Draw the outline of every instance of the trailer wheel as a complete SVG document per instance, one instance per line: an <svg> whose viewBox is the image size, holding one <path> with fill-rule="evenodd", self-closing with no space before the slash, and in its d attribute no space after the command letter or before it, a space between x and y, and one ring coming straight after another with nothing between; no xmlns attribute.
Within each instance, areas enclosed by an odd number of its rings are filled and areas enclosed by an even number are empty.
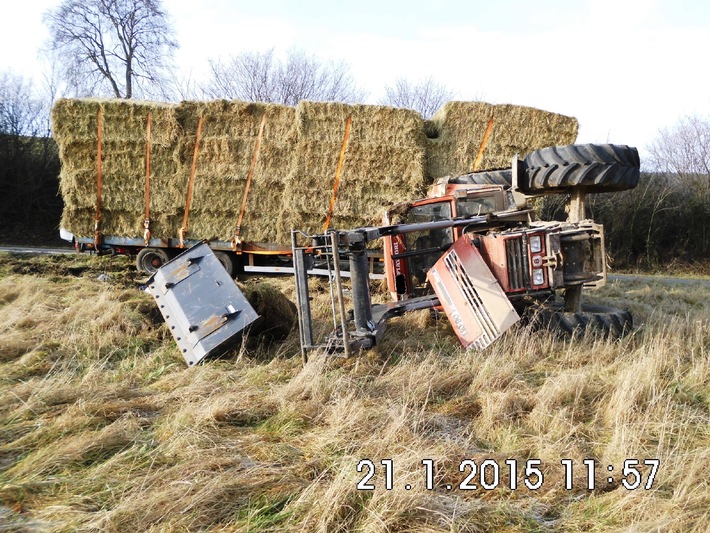
<svg viewBox="0 0 710 533"><path fill-rule="evenodd" d="M149 274L153 274L161 267L170 260L169 256L165 250L158 248L143 248L138 253L136 257L136 266L138 270Z"/></svg>
<svg viewBox="0 0 710 533"><path fill-rule="evenodd" d="M490 185L501 185L505 187L510 187L512 183L512 170L499 170L497 171L492 171L478 172L461 175L451 179L449 183L456 184Z"/></svg>
<svg viewBox="0 0 710 533"><path fill-rule="evenodd" d="M534 306L530 309L532 322L535 326L550 330L562 336L569 336L584 335L587 331L591 333L614 339L620 338L629 333L633 327L633 320L630 311L612 307L588 304L583 304L581 313L564 312L564 305L560 303L549 303L538 306Z"/></svg>
<svg viewBox="0 0 710 533"><path fill-rule="evenodd" d="M600 144L579 144L544 148L530 153L525 159L526 171L522 177L521 189L526 193L547 192L563 192L571 188L578 187L584 188L588 192L601 192L620 191L634 188L638 185L640 174L640 165L638 152L636 148L624 145Z"/></svg>
<svg viewBox="0 0 710 533"><path fill-rule="evenodd" d="M230 277L234 278L237 273L236 263L236 259L231 253L223 251L214 251L215 256L216 256Z"/></svg>

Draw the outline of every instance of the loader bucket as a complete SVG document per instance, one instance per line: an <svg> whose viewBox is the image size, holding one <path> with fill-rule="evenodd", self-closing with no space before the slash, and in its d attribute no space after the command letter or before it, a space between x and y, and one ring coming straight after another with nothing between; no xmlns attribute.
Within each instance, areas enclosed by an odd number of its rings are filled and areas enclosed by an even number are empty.
<svg viewBox="0 0 710 533"><path fill-rule="evenodd" d="M209 356L221 354L241 338L241 332L259 317L207 244L203 242L190 248L165 264L148 280L147 291L151 294L170 329L187 364L193 366Z"/></svg>

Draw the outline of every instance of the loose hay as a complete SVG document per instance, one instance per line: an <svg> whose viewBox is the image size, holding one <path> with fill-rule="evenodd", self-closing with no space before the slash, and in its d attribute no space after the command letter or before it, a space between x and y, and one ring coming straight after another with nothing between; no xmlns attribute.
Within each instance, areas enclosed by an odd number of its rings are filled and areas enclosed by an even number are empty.
<svg viewBox="0 0 710 533"><path fill-rule="evenodd" d="M250 327L251 333L257 335L263 335L272 340L284 340L297 322L297 311L296 307L284 294L271 284L265 283L256 283L241 287L245 297L260 317Z"/></svg>

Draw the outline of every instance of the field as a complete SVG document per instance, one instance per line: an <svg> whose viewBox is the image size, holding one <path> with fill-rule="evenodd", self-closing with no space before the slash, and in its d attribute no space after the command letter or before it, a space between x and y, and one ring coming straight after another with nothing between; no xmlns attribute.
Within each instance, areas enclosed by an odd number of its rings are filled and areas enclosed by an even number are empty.
<svg viewBox="0 0 710 533"><path fill-rule="evenodd" d="M574 342L518 327L483 352L461 350L446 320L421 312L394 320L383 344L350 360L314 356L302 367L296 332L278 346L248 342L224 358L187 369L150 296L139 290L141 279L126 258L74 256L28 258L0 255L0 531L410 531L443 532L709 531L710 521L710 284L701 282L666 285L644 281L614 281L593 296L601 302L633 310L637 329L619 342L584 337ZM293 300L292 281L289 277L268 280ZM485 472L461 486L472 466L471 460ZM325 317L325 287L313 305ZM376 475L366 480L370 468L360 460L371 459ZM392 464L391 491L385 488L388 466ZM358 490L357 485L375 484L375 490Z"/></svg>

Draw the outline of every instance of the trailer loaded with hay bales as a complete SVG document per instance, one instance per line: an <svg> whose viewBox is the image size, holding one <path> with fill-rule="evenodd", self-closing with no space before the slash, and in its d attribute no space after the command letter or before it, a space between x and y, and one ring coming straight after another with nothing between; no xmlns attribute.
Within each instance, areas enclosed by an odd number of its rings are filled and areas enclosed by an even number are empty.
<svg viewBox="0 0 710 533"><path fill-rule="evenodd" d="M332 228L350 228L380 224L384 209L406 200L421 197L436 178L479 170L507 167L513 154L525 154L546 146L574 143L577 132L577 119L526 107L475 102L449 102L428 122L415 111L382 106L302 101L297 107L226 100L182 102L178 104L119 100L61 99L52 110L52 128L59 147L61 164L60 188L64 203L60 234L82 250L135 255L138 269L153 273L182 250L205 240L231 275L241 272L292 272L290 234L292 227L314 234ZM379 256L377 250L370 250L371 267Z"/></svg>

